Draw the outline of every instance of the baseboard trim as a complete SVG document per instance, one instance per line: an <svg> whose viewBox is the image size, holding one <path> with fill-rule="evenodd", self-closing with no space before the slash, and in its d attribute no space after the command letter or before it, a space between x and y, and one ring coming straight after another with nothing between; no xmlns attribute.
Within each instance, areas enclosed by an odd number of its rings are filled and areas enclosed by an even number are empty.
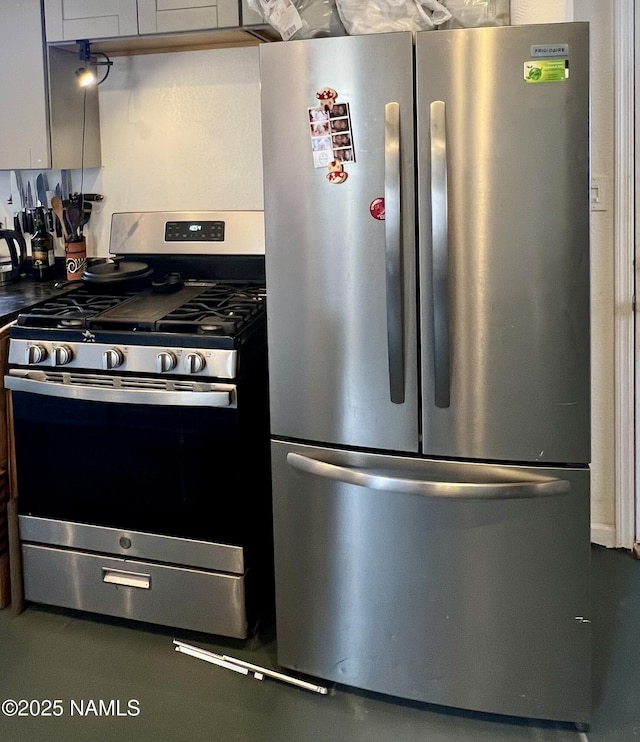
<svg viewBox="0 0 640 742"><path fill-rule="evenodd" d="M591 542L609 548L615 548L618 546L615 526L611 525L595 523L591 525Z"/></svg>

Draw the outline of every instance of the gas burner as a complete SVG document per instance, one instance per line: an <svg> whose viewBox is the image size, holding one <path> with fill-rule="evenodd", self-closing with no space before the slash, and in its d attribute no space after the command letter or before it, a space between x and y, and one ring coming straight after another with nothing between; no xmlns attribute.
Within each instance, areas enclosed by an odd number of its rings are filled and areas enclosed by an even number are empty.
<svg viewBox="0 0 640 742"><path fill-rule="evenodd" d="M205 317L197 323L196 332L200 334L217 334L232 335L236 332L240 322L233 318L211 317Z"/></svg>
<svg viewBox="0 0 640 742"><path fill-rule="evenodd" d="M252 315L256 308L251 305L243 305L237 304L217 307L211 304L197 301L198 302L191 302L173 311L168 319L178 319L196 322L206 322L210 317L242 319L247 318Z"/></svg>
<svg viewBox="0 0 640 742"><path fill-rule="evenodd" d="M18 316L17 324L23 326L29 326L45 328L76 328L85 326L86 320L125 300L128 296L96 295L85 293L79 288L77 292L48 299L43 304L33 307Z"/></svg>
<svg viewBox="0 0 640 742"><path fill-rule="evenodd" d="M207 288L191 300L173 310L158 323L157 330L164 332L196 333L202 335L234 335L264 309L265 290L263 285L224 283L218 283Z"/></svg>

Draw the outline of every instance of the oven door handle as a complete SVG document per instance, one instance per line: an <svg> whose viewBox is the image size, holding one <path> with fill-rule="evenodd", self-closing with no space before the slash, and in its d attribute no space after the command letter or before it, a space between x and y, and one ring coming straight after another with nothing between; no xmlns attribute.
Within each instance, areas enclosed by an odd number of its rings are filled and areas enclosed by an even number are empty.
<svg viewBox="0 0 640 742"><path fill-rule="evenodd" d="M134 404L160 406L203 407L227 408L236 406L236 387L232 384L203 384L190 390L165 388L159 389L148 389L127 385L133 383L128 379L111 378L109 386L86 384L70 379L70 374L61 374L54 380L50 379L45 372L15 370L4 377L5 387L13 391L32 393L48 396L77 400L122 404ZM167 386L181 387L181 382L167 382Z"/></svg>

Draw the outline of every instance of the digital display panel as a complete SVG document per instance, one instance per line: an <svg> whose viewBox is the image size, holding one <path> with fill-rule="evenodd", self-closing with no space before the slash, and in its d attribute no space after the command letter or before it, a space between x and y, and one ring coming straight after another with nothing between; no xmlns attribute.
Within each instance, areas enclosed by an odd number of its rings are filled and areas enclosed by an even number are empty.
<svg viewBox="0 0 640 742"><path fill-rule="evenodd" d="M165 223L165 242L223 242L225 234L225 221L203 221L199 222L189 221L170 221Z"/></svg>

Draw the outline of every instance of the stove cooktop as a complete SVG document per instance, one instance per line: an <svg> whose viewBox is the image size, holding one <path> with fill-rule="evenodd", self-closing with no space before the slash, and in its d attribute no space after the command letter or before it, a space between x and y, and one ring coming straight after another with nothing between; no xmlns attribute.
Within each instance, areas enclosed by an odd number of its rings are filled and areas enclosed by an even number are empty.
<svg viewBox="0 0 640 742"><path fill-rule="evenodd" d="M105 330L114 332L177 333L184 335L235 336L264 312L266 293L263 285L249 282L231 282L187 280L171 293L157 292L152 288L136 293L113 294L95 293L83 286L66 294L52 298L20 314L17 319L17 325L24 328Z"/></svg>
<svg viewBox="0 0 640 742"><path fill-rule="evenodd" d="M134 376L154 380L166 375L174 384L189 379L243 380L266 371L266 299L264 261L264 228L262 212L188 212L115 212L112 217L109 252L120 265L130 261L146 263L152 274L133 277L142 279L113 285L101 275L87 276L81 285L22 312L10 330L9 356L10 374L32 373L68 377L100 376L100 382L129 383Z"/></svg>

